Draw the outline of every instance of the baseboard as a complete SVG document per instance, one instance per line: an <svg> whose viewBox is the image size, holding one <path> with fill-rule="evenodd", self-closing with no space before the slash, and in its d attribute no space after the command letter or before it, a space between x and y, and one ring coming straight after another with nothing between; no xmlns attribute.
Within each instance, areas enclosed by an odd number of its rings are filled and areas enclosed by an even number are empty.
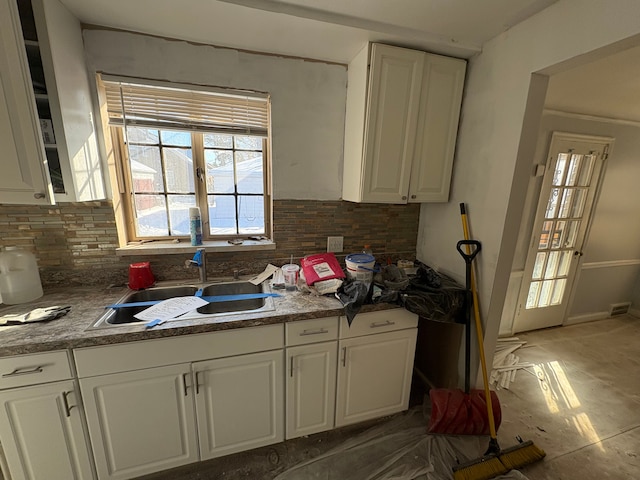
<svg viewBox="0 0 640 480"><path fill-rule="evenodd" d="M606 310L602 312L594 312L592 313L573 316L568 317L563 324L565 326L594 321L609 318L609 314Z"/></svg>

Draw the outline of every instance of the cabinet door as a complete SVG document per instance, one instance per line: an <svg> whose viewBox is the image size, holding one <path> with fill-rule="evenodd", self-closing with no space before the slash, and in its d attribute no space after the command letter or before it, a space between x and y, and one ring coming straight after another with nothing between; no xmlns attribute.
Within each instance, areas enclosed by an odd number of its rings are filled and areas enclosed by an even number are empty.
<svg viewBox="0 0 640 480"><path fill-rule="evenodd" d="M84 433L78 395L73 380L8 390L0 392L0 438L12 480L36 480L65 479L82 480L94 478L89 451Z"/></svg>
<svg viewBox="0 0 640 480"><path fill-rule="evenodd" d="M373 44L371 55L371 68L368 98L368 112L365 129L364 173L362 201L367 202L394 203L407 203L411 165L415 142L424 59L424 53L417 51L385 45Z"/></svg>
<svg viewBox="0 0 640 480"><path fill-rule="evenodd" d="M169 366L81 379L80 383L85 406L89 430L94 452L99 479L127 479L197 461L198 457L195 418L190 368L189 364Z"/></svg>
<svg viewBox="0 0 640 480"><path fill-rule="evenodd" d="M284 439L284 385L283 350L238 356L196 363L193 365L196 382L196 406L201 460L204 460L279 442Z"/></svg>
<svg viewBox="0 0 640 480"><path fill-rule="evenodd" d="M417 330L416 328L347 339L339 341L339 356L336 414L336 427L354 423L398 412L408 408Z"/></svg>
<svg viewBox="0 0 640 480"><path fill-rule="evenodd" d="M50 204L54 202L49 173L46 167L44 151L40 134L34 96L30 84L30 80L15 0L0 0L0 143L2 150L0 157L0 203L17 204Z"/></svg>
<svg viewBox="0 0 640 480"><path fill-rule="evenodd" d="M466 61L430 54L426 54L422 84L415 152L413 157L409 195L409 202L448 202L451 177L465 75Z"/></svg>
<svg viewBox="0 0 640 480"><path fill-rule="evenodd" d="M105 190L102 175L102 167L98 152L89 80L85 60L81 26L79 20L69 12L64 5L57 0L32 0L35 24L37 30L43 69L51 111L51 117L56 138L56 145L65 192L56 193L57 201L74 202L105 199Z"/></svg>
<svg viewBox="0 0 640 480"><path fill-rule="evenodd" d="M287 359L286 402L287 408L286 431L286 438L290 439L331 429L334 425L337 355L337 341L287 348Z"/></svg>

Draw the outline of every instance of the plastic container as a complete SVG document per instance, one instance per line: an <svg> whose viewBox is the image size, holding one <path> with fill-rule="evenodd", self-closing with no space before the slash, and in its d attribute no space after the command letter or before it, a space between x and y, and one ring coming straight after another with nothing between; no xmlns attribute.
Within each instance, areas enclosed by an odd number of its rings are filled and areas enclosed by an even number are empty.
<svg viewBox="0 0 640 480"><path fill-rule="evenodd" d="M17 247L6 247L4 251L0 252L0 291L3 302L10 305L24 303L35 300L43 295L43 291L36 259L33 254Z"/></svg>
<svg viewBox="0 0 640 480"><path fill-rule="evenodd" d="M355 254L351 254L346 256L345 260L347 277L356 280L371 283L373 279L373 272L375 264L375 258L371 255L363 253L357 253Z"/></svg>
<svg viewBox="0 0 640 480"><path fill-rule="evenodd" d="M150 262L139 262L137 263L133 263L129 265L129 280L128 287L133 290L139 290L147 288L151 286L156 282L150 266Z"/></svg>
<svg viewBox="0 0 640 480"><path fill-rule="evenodd" d="M199 207L189 207L190 231L191 246L197 246L202 245L202 228L201 215Z"/></svg>
<svg viewBox="0 0 640 480"><path fill-rule="evenodd" d="M285 289L289 291L293 291L297 289L297 284L299 273L300 267L295 264L286 264L281 267L284 278Z"/></svg>

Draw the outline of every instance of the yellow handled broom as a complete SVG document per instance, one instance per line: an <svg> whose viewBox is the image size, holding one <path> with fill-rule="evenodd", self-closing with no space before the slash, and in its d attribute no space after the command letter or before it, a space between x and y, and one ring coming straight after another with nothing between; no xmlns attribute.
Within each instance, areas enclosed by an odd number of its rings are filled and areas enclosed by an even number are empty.
<svg viewBox="0 0 640 480"><path fill-rule="evenodd" d="M454 466L454 480L487 480L506 473L511 470L520 468L540 460L545 457L545 452L531 441L521 442L517 445L504 450L501 449L498 443L489 385L484 347L484 338L479 308L477 291L474 272L472 268L471 275L471 284L473 307L483 381L490 431L490 440L488 449L482 457L463 464ZM460 209L465 241L470 239L465 203L460 203ZM467 254L470 254L470 247L467 243Z"/></svg>

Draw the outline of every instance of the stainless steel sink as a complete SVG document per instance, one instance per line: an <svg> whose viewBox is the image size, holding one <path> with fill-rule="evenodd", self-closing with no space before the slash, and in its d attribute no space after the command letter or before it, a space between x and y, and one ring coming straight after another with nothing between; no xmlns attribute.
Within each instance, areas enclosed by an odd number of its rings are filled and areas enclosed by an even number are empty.
<svg viewBox="0 0 640 480"><path fill-rule="evenodd" d="M254 285L246 281L214 281L203 285L167 285L155 287L139 291L130 291L115 303L120 304L153 301L160 301L176 297L195 295L199 288L202 288L202 297L215 297L231 295L268 293L269 289L266 284ZM241 313L273 310L273 299L268 297L215 302L210 303L180 317L182 319L194 319L212 317L224 315L240 315ZM147 306L133 306L129 307L109 308L87 329L97 329L142 323L134 315L149 307Z"/></svg>
<svg viewBox="0 0 640 480"><path fill-rule="evenodd" d="M257 298L253 299L236 300L221 302L213 302L197 309L197 312L204 314L213 314L255 310L264 306L266 302L266 298ZM217 296L221 296L245 294L256 294L263 293L262 285L254 285L248 282L229 282L209 285L203 289L202 297Z"/></svg>

